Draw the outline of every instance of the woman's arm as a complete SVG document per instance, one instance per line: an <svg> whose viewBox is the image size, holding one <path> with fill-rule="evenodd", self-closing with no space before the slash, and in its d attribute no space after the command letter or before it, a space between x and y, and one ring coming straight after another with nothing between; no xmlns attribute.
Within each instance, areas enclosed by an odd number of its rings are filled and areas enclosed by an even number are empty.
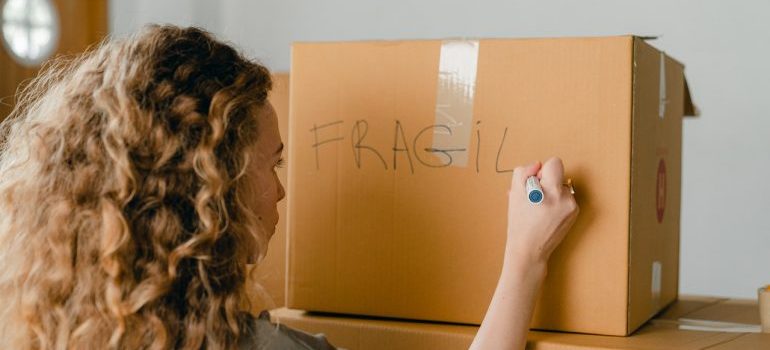
<svg viewBox="0 0 770 350"><path fill-rule="evenodd" d="M489 307L481 326L472 344L470 349L524 349L530 322L539 291L547 272L547 263L553 250L557 247L573 224L579 211L573 196L563 185L563 165L559 158L551 158L541 166L540 162L524 167L515 168L509 194L508 229L504 260L501 276ZM527 178L535 175L539 178L544 194L544 200L539 204L532 204L527 200L525 184Z"/></svg>
<svg viewBox="0 0 770 350"><path fill-rule="evenodd" d="M546 264L530 264L520 259L511 258L506 254L501 276L486 315L470 349L524 349L526 344L526 338L535 303L542 283L546 274Z"/></svg>

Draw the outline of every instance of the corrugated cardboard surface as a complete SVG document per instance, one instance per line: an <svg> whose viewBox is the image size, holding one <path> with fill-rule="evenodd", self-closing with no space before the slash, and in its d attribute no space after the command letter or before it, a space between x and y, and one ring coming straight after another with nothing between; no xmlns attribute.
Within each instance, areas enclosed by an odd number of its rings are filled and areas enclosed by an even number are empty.
<svg viewBox="0 0 770 350"><path fill-rule="evenodd" d="M628 331L632 332L678 296L681 159L682 118L684 111L683 66L676 61L664 55L665 63L661 62L661 53L642 40L638 39L634 41L634 100L632 136L629 272L632 277L629 281ZM662 102L664 109L662 118L660 108Z"/></svg>
<svg viewBox="0 0 770 350"><path fill-rule="evenodd" d="M286 200L278 203L279 220L275 232L270 241L267 254L263 261L257 266L256 270L249 281L251 311L256 314L263 310L282 307L285 305L286 273ZM290 146L287 144L289 107L289 76L285 73L274 73L273 78L273 88L268 97L269 101L275 109L278 118L279 130L285 145L284 155ZM287 185L287 168L278 168L277 173L282 184Z"/></svg>
<svg viewBox="0 0 770 350"><path fill-rule="evenodd" d="M636 241L629 244L630 207L655 202L655 193L642 186L632 200L632 135L640 136L640 144L657 133L632 133L633 98L658 110L658 97L651 103L644 96L658 94L658 86L632 86L635 38L624 37L502 40L480 40L472 135L465 147L469 157L467 166L434 167L445 163L445 154L425 151L432 145L440 41L374 42L295 44L292 53L289 194L290 229L288 306L297 309L479 324L484 314L499 276L506 230L507 193L512 167L556 155L564 158L567 176L574 178L581 214L573 229L552 257L549 272L532 324L538 328L624 336L666 304L676 292L678 267L670 256L675 247L666 246L664 256L628 253L637 243L644 248L678 244L678 231L645 235L641 221ZM649 263L651 258L662 259L662 301L651 303L650 285L629 284L629 280L650 279ZM671 64L668 99L682 98L681 68ZM666 221L678 222L678 195L667 197ZM681 117L681 100L669 112L673 119ZM629 288L642 291L631 295L640 308L629 307ZM660 77L644 65L636 73ZM679 168L672 163L669 175L678 179ZM629 270L637 258L640 270ZM654 215L639 220L657 220ZM673 179L667 185L679 187Z"/></svg>
<svg viewBox="0 0 770 350"><path fill-rule="evenodd" d="M770 334L764 333L751 333L747 334L742 334L734 340L729 342L720 344L716 346L709 348L711 350L763 350L770 349Z"/></svg>
<svg viewBox="0 0 770 350"><path fill-rule="evenodd" d="M726 299L706 306L692 312L688 313L684 317L692 319L727 322L756 325L760 324L759 314L756 300Z"/></svg>
<svg viewBox="0 0 770 350"><path fill-rule="evenodd" d="M323 333L334 346L347 349L367 349L371 350L388 349L416 349L435 350L467 349L476 333L478 327L443 324L370 319L363 319L310 315L302 311L286 309L271 310L272 320L312 334Z"/></svg>
<svg viewBox="0 0 770 350"><path fill-rule="evenodd" d="M707 349L770 349L770 335L766 334L680 330L675 321L681 317L727 322L736 318L746 320L758 311L756 302L741 300L685 296L668 308L657 318L628 337L620 337L551 332L531 331L528 336L527 349L548 350L583 349L682 349L686 350ZM333 345L352 350L363 349L468 349L478 327L446 324L440 324L347 317L338 317L309 314L297 310L281 309L272 311L273 320L310 333L324 333ZM654 322L667 318L669 322Z"/></svg>
<svg viewBox="0 0 770 350"><path fill-rule="evenodd" d="M728 300L727 298L723 298L706 296L684 296L679 298L676 302L664 309L661 313L656 316L656 319L661 320L676 320L692 313Z"/></svg>
<svg viewBox="0 0 770 350"><path fill-rule="evenodd" d="M679 330L675 325L667 325L651 324L643 327L629 337L620 337L548 332L530 332L527 349L545 350L580 349L647 349L654 350L665 349L694 350L706 349L716 344L721 344L735 339L742 334L735 333Z"/></svg>

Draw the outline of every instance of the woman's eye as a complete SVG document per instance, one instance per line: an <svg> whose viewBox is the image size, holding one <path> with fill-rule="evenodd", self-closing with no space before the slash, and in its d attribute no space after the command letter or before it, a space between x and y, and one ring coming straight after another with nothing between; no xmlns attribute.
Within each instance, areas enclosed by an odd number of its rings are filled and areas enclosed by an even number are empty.
<svg viewBox="0 0 770 350"><path fill-rule="evenodd" d="M285 166L285 162L284 158L280 158L276 164L275 168L284 168Z"/></svg>

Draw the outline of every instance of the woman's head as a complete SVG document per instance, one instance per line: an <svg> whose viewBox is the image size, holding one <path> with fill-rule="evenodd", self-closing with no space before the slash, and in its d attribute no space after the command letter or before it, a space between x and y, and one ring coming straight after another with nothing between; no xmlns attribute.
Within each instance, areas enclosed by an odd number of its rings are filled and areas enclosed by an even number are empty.
<svg viewBox="0 0 770 350"><path fill-rule="evenodd" d="M282 149L275 114L265 99L272 83L268 71L199 29L154 26L127 40L107 42L75 61L55 61L23 91L12 115L4 122L0 174L0 304L0 348L107 348L221 348L233 346L242 323L238 310L243 301L248 262L263 255L277 219L275 204L284 194L273 171Z"/></svg>

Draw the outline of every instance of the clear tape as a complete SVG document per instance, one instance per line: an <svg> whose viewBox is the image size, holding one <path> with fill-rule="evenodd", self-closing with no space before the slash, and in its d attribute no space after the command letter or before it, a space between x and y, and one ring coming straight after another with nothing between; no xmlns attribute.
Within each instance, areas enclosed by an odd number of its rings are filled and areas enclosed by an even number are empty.
<svg viewBox="0 0 770 350"><path fill-rule="evenodd" d="M659 82L659 117L662 119L665 115L666 106L667 102L666 89L666 69L665 67L666 57L665 53L661 51L660 54Z"/></svg>
<svg viewBox="0 0 770 350"><path fill-rule="evenodd" d="M758 289L758 302L760 317L760 323L762 327L762 331L765 333L770 333L770 285Z"/></svg>
<svg viewBox="0 0 770 350"><path fill-rule="evenodd" d="M442 43L439 62L436 105L435 110L435 124L432 148L433 152L440 152L451 155L452 160L451 166L467 167L469 147L472 133L473 105L475 97L479 44L478 40L447 40Z"/></svg>
<svg viewBox="0 0 770 350"><path fill-rule="evenodd" d="M706 320L684 318L680 318L676 320L653 319L650 323L665 325L673 325L682 330L721 332L748 333L761 333L760 325L752 324Z"/></svg>
<svg viewBox="0 0 770 350"><path fill-rule="evenodd" d="M662 265L660 261L654 261L652 264L652 269L651 292L653 301L657 307L660 305L661 292L662 286Z"/></svg>

